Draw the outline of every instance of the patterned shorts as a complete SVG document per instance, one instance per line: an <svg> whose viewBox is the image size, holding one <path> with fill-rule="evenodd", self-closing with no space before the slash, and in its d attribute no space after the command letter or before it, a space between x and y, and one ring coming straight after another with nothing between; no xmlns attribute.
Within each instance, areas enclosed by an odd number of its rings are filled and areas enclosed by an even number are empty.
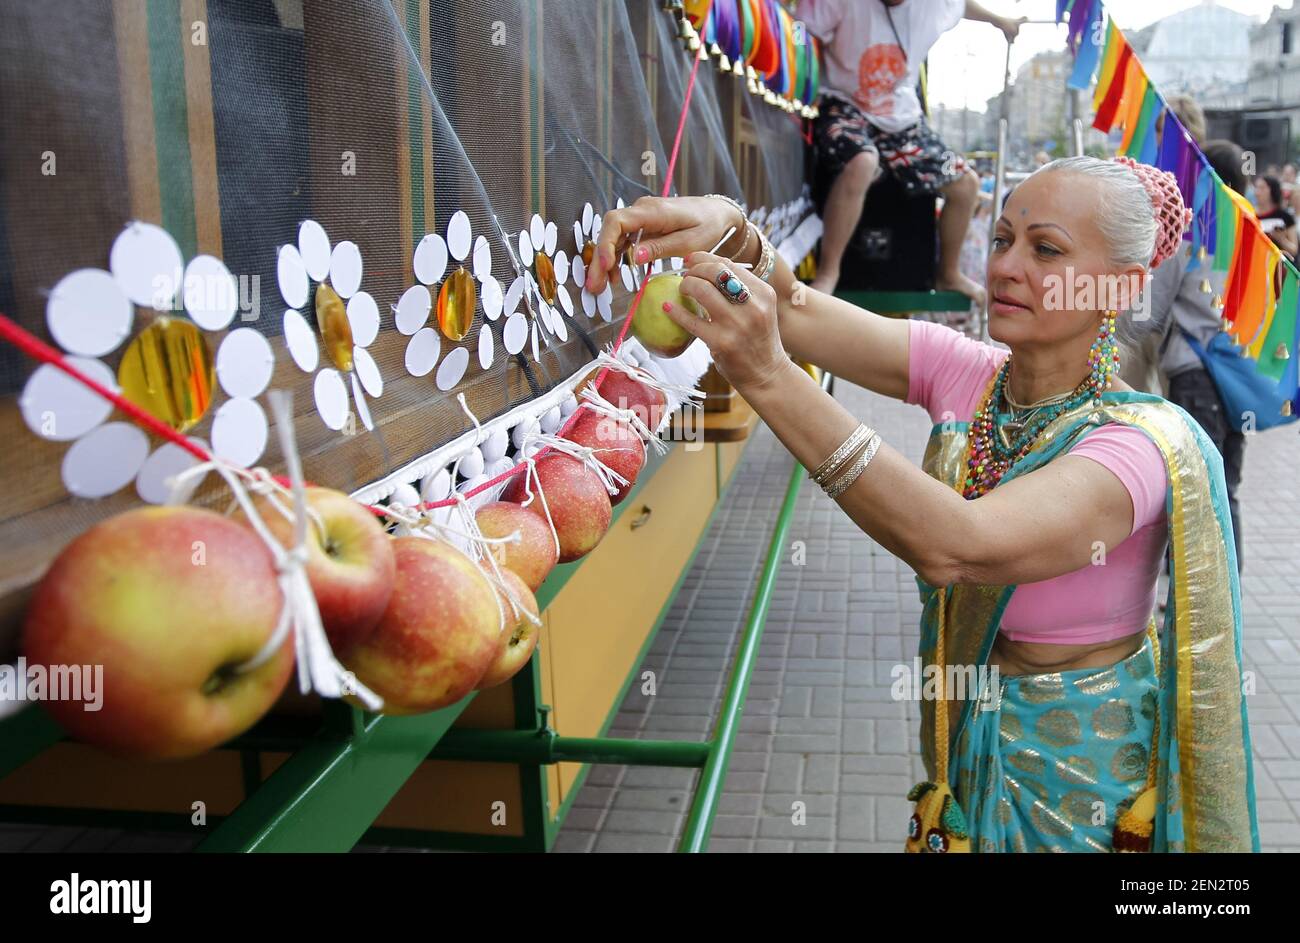
<svg viewBox="0 0 1300 943"><path fill-rule="evenodd" d="M818 156L819 171L832 180L837 178L851 160L860 153L873 152L879 154L881 169L887 169L901 184L908 196L935 195L948 184L960 178L968 170L963 156L950 150L922 117L918 123L898 133L888 133L873 125L860 109L850 102L837 96L822 96L818 104L820 113L814 124L813 137Z"/></svg>

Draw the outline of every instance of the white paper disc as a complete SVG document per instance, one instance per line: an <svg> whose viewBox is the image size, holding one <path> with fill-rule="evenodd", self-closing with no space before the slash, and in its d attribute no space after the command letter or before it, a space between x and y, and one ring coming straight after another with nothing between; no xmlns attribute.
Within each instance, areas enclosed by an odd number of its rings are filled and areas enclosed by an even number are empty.
<svg viewBox="0 0 1300 943"><path fill-rule="evenodd" d="M244 467L251 467L261 456L266 446L268 435L268 423L264 412L255 400L244 398L233 398L223 403L214 417L211 432L214 455Z"/></svg>
<svg viewBox="0 0 1300 943"><path fill-rule="evenodd" d="M256 397L265 390L271 379L274 370L275 360L271 345L262 334L251 328L239 328L226 335L217 351L215 368L219 382L227 394L232 397Z"/></svg>
<svg viewBox="0 0 1300 943"><path fill-rule="evenodd" d="M277 277L279 289L283 299L289 307L297 309L305 306L308 300L309 287L308 274L298 249L291 245L285 245L280 248L277 261Z"/></svg>
<svg viewBox="0 0 1300 943"><path fill-rule="evenodd" d="M395 324L399 332L405 335L413 335L426 324L432 305L431 292L422 284L417 284L407 289L399 300L395 313Z"/></svg>
<svg viewBox="0 0 1300 943"><path fill-rule="evenodd" d="M630 292L635 291L636 287L631 267L625 264L620 264L619 268L623 284L626 290Z"/></svg>
<svg viewBox="0 0 1300 943"><path fill-rule="evenodd" d="M529 231L531 242L535 250L542 251L544 246L546 234L546 227L545 222L539 214L534 214L530 222Z"/></svg>
<svg viewBox="0 0 1300 943"><path fill-rule="evenodd" d="M554 222L548 221L545 226L544 235L544 250L547 255L554 255L558 239L558 229Z"/></svg>
<svg viewBox="0 0 1300 943"><path fill-rule="evenodd" d="M132 304L114 277L106 271L88 268L75 271L63 277L50 292L46 307L47 325L53 338L66 352L91 357L101 356L115 350L130 334L134 315Z"/></svg>
<svg viewBox="0 0 1300 943"><path fill-rule="evenodd" d="M585 284L585 265L580 255L575 255L570 266L573 283L581 289Z"/></svg>
<svg viewBox="0 0 1300 943"><path fill-rule="evenodd" d="M142 430L127 422L113 422L98 427L76 441L64 455L61 468L62 479L69 493L77 497L98 498L112 494L129 484L143 465L149 453L149 440Z"/></svg>
<svg viewBox="0 0 1300 943"><path fill-rule="evenodd" d="M431 285L441 280L446 270L448 252L446 244L440 235L434 233L425 235L416 248L413 261L415 275L420 282L426 285Z"/></svg>
<svg viewBox="0 0 1300 943"><path fill-rule="evenodd" d="M487 239L480 235L475 241L473 257L473 271L475 278L481 282L490 277L492 270L492 258L490 245Z"/></svg>
<svg viewBox="0 0 1300 943"><path fill-rule="evenodd" d="M599 215L594 215L591 230L591 238L593 242L598 242L603 225L603 218Z"/></svg>
<svg viewBox="0 0 1300 943"><path fill-rule="evenodd" d="M566 342L568 339L568 329L564 319L558 310L553 311L552 326L553 331L561 342Z"/></svg>
<svg viewBox="0 0 1300 943"><path fill-rule="evenodd" d="M490 369L494 360L495 346L495 340L490 326L482 325L479 331L478 354L481 369L485 371Z"/></svg>
<svg viewBox="0 0 1300 943"><path fill-rule="evenodd" d="M436 376L436 384L440 390L446 391L451 389L458 384L465 374L469 361L469 350L463 347L457 347L450 351L438 368Z"/></svg>
<svg viewBox="0 0 1300 943"><path fill-rule="evenodd" d="M285 342L295 363L305 372L309 373L315 370L319 360L319 347L316 334L299 311L290 309L285 311L283 323Z"/></svg>
<svg viewBox="0 0 1300 943"><path fill-rule="evenodd" d="M539 340L540 329L537 323L533 322L530 333L530 337L531 349L534 361L541 362Z"/></svg>
<svg viewBox="0 0 1300 943"><path fill-rule="evenodd" d="M554 255L553 264L557 285L563 285L567 282L570 269L569 257L562 249Z"/></svg>
<svg viewBox="0 0 1300 943"><path fill-rule="evenodd" d="M37 435L52 441L70 441L81 437L104 422L114 409L113 404L51 364L42 364L33 373L25 385L19 399L19 406L26 424ZM116 392L118 387L112 371L100 361L78 357L67 357L68 362L93 379Z"/></svg>
<svg viewBox="0 0 1300 943"><path fill-rule="evenodd" d="M319 283L324 281L330 275L331 247L327 233L318 221L307 219L300 224L298 239L298 249L307 272L312 279Z"/></svg>
<svg viewBox="0 0 1300 943"><path fill-rule="evenodd" d="M597 298L584 289L580 296L582 307L588 318L594 318L597 313Z"/></svg>
<svg viewBox="0 0 1300 943"><path fill-rule="evenodd" d="M581 221L575 221L573 225L574 242L576 251L580 253L585 241L584 231Z"/></svg>
<svg viewBox="0 0 1300 943"><path fill-rule="evenodd" d="M436 363L440 354L440 337L435 329L426 327L416 332L408 344L405 353L405 364L409 374L416 377L423 377L431 371Z"/></svg>
<svg viewBox="0 0 1300 943"><path fill-rule="evenodd" d="M584 203L582 214L582 229L584 233L590 233L592 228L594 216L594 212L591 202Z"/></svg>
<svg viewBox="0 0 1300 943"><path fill-rule="evenodd" d="M373 430L374 426L366 398L356 372L349 373L349 378L358 415L366 431Z"/></svg>
<svg viewBox="0 0 1300 943"><path fill-rule="evenodd" d="M361 346L354 346L353 351L354 369L367 393L373 398L377 398L382 395L384 387L383 381L377 364L370 352Z"/></svg>
<svg viewBox="0 0 1300 943"><path fill-rule="evenodd" d="M490 321L494 321L500 317L504 303L503 291L500 283L495 277L489 275L481 282L481 303L486 318Z"/></svg>
<svg viewBox="0 0 1300 943"><path fill-rule="evenodd" d="M504 331L504 345L508 353L512 355L518 354L523 349L528 337L528 320L523 314L513 313L506 319Z"/></svg>
<svg viewBox="0 0 1300 943"><path fill-rule="evenodd" d="M622 197L619 197L616 202L616 209L621 209L625 208L625 203Z"/></svg>
<svg viewBox="0 0 1300 943"><path fill-rule="evenodd" d="M157 505L167 504L172 499L172 489L167 482L170 478L198 464L198 458L175 443L167 442L154 451L145 461L135 480L137 493L146 502ZM206 474L189 479L176 496L179 501L187 501L206 477ZM191 440L203 448L208 448L202 440Z"/></svg>
<svg viewBox="0 0 1300 943"><path fill-rule="evenodd" d="M359 289L363 272L363 265L360 251L356 244L350 241L344 241L335 246L330 260L330 281L335 291L344 299L348 299Z"/></svg>
<svg viewBox="0 0 1300 943"><path fill-rule="evenodd" d="M566 315L572 317L574 312L573 303L569 293L566 287L562 285L557 285L557 298Z"/></svg>
<svg viewBox="0 0 1300 943"><path fill-rule="evenodd" d="M597 298L597 303L601 318L608 323L612 321L612 289L607 285Z"/></svg>
<svg viewBox="0 0 1300 943"><path fill-rule="evenodd" d="M341 430L347 421L348 413L348 392L342 376L336 369L326 367L317 373L314 384L314 398L319 415L327 427L336 431Z"/></svg>
<svg viewBox="0 0 1300 943"><path fill-rule="evenodd" d="M164 310L172 308L179 289L183 263L181 252L176 242L167 231L153 224L136 221L129 224L116 238L110 252L110 271L131 301L138 305Z"/></svg>
<svg viewBox="0 0 1300 943"><path fill-rule="evenodd" d="M451 255L459 262L463 262L469 255L471 247L472 229L469 217L463 210L458 210L452 216L449 222L447 232L447 245Z"/></svg>
<svg viewBox="0 0 1300 943"><path fill-rule="evenodd" d="M526 286L525 278L521 277L517 277L511 284L506 293L502 310L507 316L517 312Z"/></svg>
<svg viewBox="0 0 1300 943"><path fill-rule="evenodd" d="M521 265L527 267L532 265L534 260L534 245L527 229L520 231L518 242L520 261Z"/></svg>
<svg viewBox="0 0 1300 943"><path fill-rule="evenodd" d="M185 309L198 326L209 331L221 331L231 323L239 304L239 290L237 281L222 261L210 255L200 255L190 262L185 271L183 297Z"/></svg>
<svg viewBox="0 0 1300 943"><path fill-rule="evenodd" d="M376 339L380 326L380 314L375 299L367 292L359 291L348 300L346 311L354 344L363 347L369 346Z"/></svg>

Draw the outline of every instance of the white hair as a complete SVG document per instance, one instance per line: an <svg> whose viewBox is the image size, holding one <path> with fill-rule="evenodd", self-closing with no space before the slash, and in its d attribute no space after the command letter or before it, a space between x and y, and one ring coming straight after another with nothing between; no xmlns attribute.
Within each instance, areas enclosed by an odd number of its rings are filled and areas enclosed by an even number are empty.
<svg viewBox="0 0 1300 943"><path fill-rule="evenodd" d="M1034 176L1056 172L1073 172L1098 181L1100 197L1096 210L1096 220L1109 249L1111 264L1122 267L1137 264L1149 269L1155 249L1158 232L1153 205L1145 187L1133 170L1120 163L1087 156L1074 156L1055 160L1036 170Z"/></svg>

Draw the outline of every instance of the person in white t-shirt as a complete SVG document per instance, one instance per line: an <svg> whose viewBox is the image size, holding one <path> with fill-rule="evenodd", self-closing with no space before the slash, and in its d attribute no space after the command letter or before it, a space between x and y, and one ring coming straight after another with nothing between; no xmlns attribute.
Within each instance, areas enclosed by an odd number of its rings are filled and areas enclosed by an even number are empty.
<svg viewBox="0 0 1300 943"><path fill-rule="evenodd" d="M962 292L982 307L983 288L960 271L960 250L978 197L979 180L960 155L947 148L926 122L916 90L920 68L933 44L964 17L991 23L1013 41L1023 20L996 16L970 0L801 0L794 14L823 44L825 70L813 134L820 173L833 180L823 215L825 227L814 288L832 294L839 279L843 254L860 219L868 187L886 170L895 176L909 196L942 195L945 201L940 220L940 257L936 288Z"/></svg>

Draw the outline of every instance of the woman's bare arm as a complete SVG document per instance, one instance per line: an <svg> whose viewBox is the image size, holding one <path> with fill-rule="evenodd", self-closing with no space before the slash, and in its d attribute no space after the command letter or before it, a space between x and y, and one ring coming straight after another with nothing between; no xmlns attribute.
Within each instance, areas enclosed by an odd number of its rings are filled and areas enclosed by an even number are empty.
<svg viewBox="0 0 1300 943"><path fill-rule="evenodd" d="M1082 456L1063 456L970 502L933 478L885 442L866 469L837 502L862 530L909 565L930 585L961 583L1008 585L1040 581L1072 572L1097 561L1099 546L1111 550L1131 534L1133 503L1122 481L1102 465ZM805 468L816 468L852 433L859 421L805 373L791 363L762 384L738 390Z"/></svg>

